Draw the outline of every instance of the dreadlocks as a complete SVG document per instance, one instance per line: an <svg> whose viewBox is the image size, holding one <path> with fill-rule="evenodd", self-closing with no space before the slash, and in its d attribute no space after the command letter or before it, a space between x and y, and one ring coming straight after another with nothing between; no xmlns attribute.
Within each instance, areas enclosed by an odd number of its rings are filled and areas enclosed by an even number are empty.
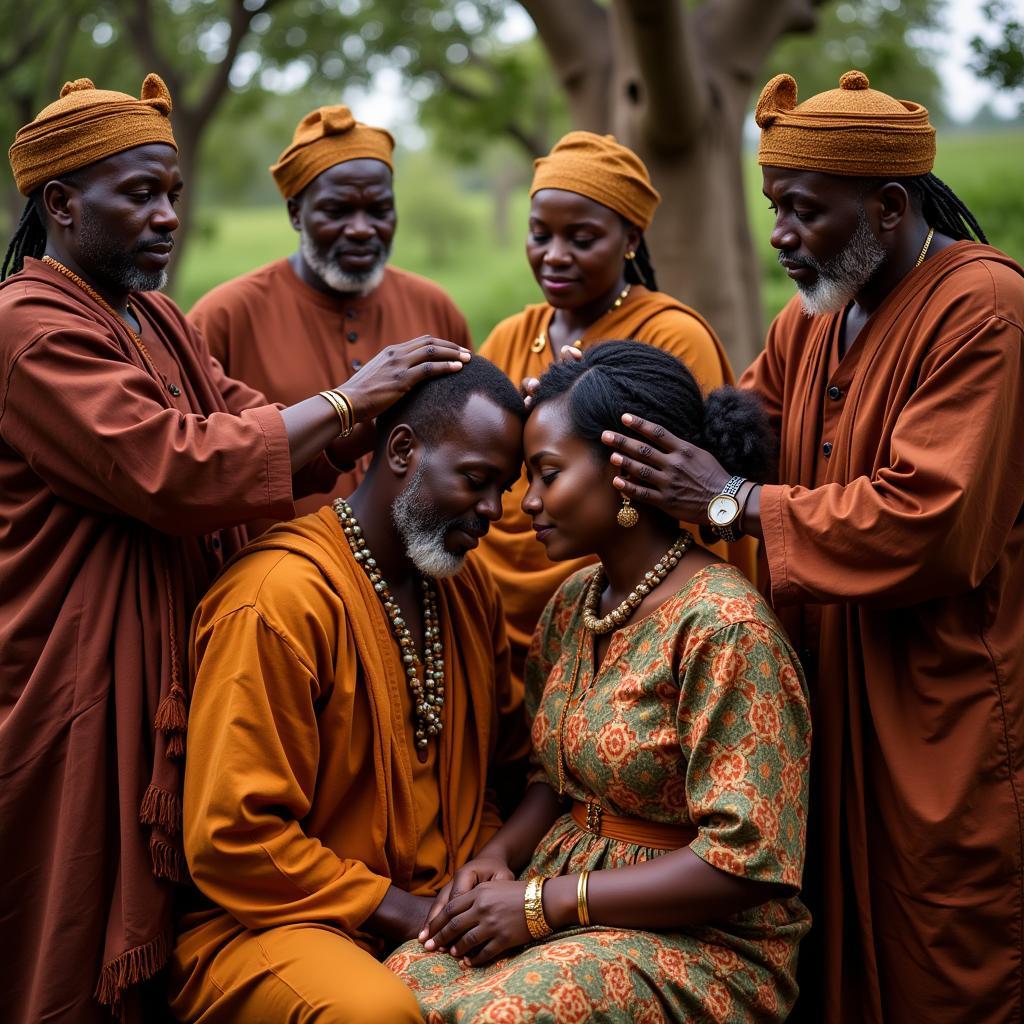
<svg viewBox="0 0 1024 1024"><path fill-rule="evenodd" d="M22 270L25 257L41 258L45 251L47 238L46 231L46 217L43 197L44 185L32 192L19 221L0 268L0 280L4 280L8 277ZM68 172L53 179L65 185L81 189L83 182L82 171Z"/></svg>
<svg viewBox="0 0 1024 1024"><path fill-rule="evenodd" d="M973 238L987 245L988 240L973 214L951 188L933 174L929 173L919 177L905 179L905 188L921 202L922 213L928 225L940 233L958 240L969 240Z"/></svg>
<svg viewBox="0 0 1024 1024"><path fill-rule="evenodd" d="M0 272L0 280L4 280L9 276L22 270L25 256L39 258L43 255L46 245L46 231L39 213L37 197L29 199L19 221L15 232L5 254Z"/></svg>
<svg viewBox="0 0 1024 1024"><path fill-rule="evenodd" d="M651 291L657 291L658 289L655 273L648 248L642 235L635 251L635 258L626 262L625 279L628 283L642 285Z"/></svg>
<svg viewBox="0 0 1024 1024"><path fill-rule="evenodd" d="M927 224L938 232L956 240L976 240L986 244L988 240L973 214L951 188L933 174L928 173L923 175L898 179L879 178L871 179L868 190L894 181L904 187L920 210Z"/></svg>

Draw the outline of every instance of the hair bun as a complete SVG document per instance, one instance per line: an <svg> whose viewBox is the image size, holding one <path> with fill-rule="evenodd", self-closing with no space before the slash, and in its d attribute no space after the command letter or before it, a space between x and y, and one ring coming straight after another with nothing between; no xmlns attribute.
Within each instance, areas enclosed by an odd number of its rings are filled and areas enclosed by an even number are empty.
<svg viewBox="0 0 1024 1024"><path fill-rule="evenodd" d="M710 393L705 401L704 411L703 446L715 456L724 468L735 474L760 482L766 481L771 472L775 454L775 445L767 415L760 400L752 392L725 385Z"/></svg>

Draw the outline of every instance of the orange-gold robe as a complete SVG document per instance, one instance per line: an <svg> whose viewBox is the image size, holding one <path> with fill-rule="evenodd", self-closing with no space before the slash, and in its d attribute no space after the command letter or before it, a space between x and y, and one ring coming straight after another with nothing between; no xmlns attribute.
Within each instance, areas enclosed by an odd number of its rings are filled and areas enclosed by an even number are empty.
<svg viewBox="0 0 1024 1024"><path fill-rule="evenodd" d="M125 325L52 267L28 258L24 270L0 284L0 934L0 1017L8 1024L48 1021L110 1021L110 1011L94 999L121 1000L128 1020L138 1019L129 987L158 971L171 943L171 880L184 878L180 841L180 765L173 748L182 740L186 637L194 605L223 562L246 542L243 523L254 518L291 517L293 486L288 440L281 414L260 393L226 377L173 302L156 292L132 296L144 342L163 379L153 377ZM310 467L314 488L332 478L323 459Z"/></svg>
<svg viewBox="0 0 1024 1024"><path fill-rule="evenodd" d="M512 650L513 673L521 679L524 659L540 614L561 583L590 560L582 559L553 563L534 534L530 518L520 508L527 489L525 472L503 500L503 514L481 541L481 553L501 589ZM711 327L695 311L667 295L634 285L624 303L595 322L581 337L581 348L606 340L637 340L656 346L684 361L706 392L735 380L727 357ZM555 309L547 304L535 304L498 324L479 351L498 366L518 385L527 376L539 377L554 359L549 341L541 352L533 352L531 345L542 334L546 334ZM755 579L756 544L746 538L735 545L716 544L713 549ZM696 526L688 527L698 537Z"/></svg>
<svg viewBox="0 0 1024 1024"><path fill-rule="evenodd" d="M472 555L459 574L436 585L446 670L443 732L430 744L427 764L420 763L411 740L412 711L402 661L381 601L351 553L332 508L276 527L255 542L225 571L199 606L193 628L194 683L185 789L185 848L193 880L216 906L187 916L172 961L172 1006L181 1020L284 1020L280 976L307 1003L345 1001L351 991L374 987L384 969L373 957L382 944L362 928L392 884L416 895L432 896L501 824L487 791L489 769L525 755L528 745L521 688L511 682L500 597L487 572ZM313 938L301 955L315 958L316 978L298 978L273 953L280 938L303 932ZM382 1005L371 1019L398 1020ZM347 970L339 971L332 949L341 950Z"/></svg>
<svg viewBox="0 0 1024 1024"><path fill-rule="evenodd" d="M1004 1024L1021 1019L1024 952L1024 599L1024 272L1013 261L988 247L961 241L907 275L872 315L840 362L834 353L841 315L807 318L794 297L770 329L766 349L740 382L762 395L780 432L780 483L761 492L761 517L773 600L809 671L816 747L805 895L816 923L802 950L801 1020L839 1024Z"/></svg>
<svg viewBox="0 0 1024 1024"><path fill-rule="evenodd" d="M437 284L410 272L389 265L379 286L367 296L343 296L318 290L300 281L287 259L280 259L214 288L193 306L188 319L198 328L226 373L263 392L270 400L290 406L325 389L340 386L385 346L428 334L472 348L467 322L450 297ZM353 472L342 474L331 489L296 500L297 515L314 512L334 496L348 496L362 477L361 466Z"/></svg>

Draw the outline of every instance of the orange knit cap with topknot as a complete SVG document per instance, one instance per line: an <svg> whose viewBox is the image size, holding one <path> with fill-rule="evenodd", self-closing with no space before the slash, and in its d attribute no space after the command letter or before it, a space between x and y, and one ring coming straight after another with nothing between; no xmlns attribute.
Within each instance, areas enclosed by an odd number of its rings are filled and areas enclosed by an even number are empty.
<svg viewBox="0 0 1024 1024"><path fill-rule="evenodd" d="M546 157L535 160L535 171L530 193L531 197L541 189L551 188L575 192L612 209L642 230L648 229L661 196L653 187L645 165L633 151L617 142L612 135L599 135L586 131L573 131L564 136Z"/></svg>
<svg viewBox="0 0 1024 1024"><path fill-rule="evenodd" d="M916 176L930 172L935 158L935 131L929 122L927 110L920 104L896 99L872 88L866 75L853 69L841 76L839 88L823 92L798 105L796 80L785 74L776 76L763 89L755 111L755 120L762 130L758 161L764 165L852 176Z"/></svg>
<svg viewBox="0 0 1024 1024"><path fill-rule="evenodd" d="M145 77L139 100L122 92L97 89L87 77L66 83L60 93L60 98L43 109L32 122L19 130L8 152L18 191L27 196L48 181L128 149L152 143L163 143L177 149L169 118L173 103L167 88L160 76L150 74Z"/></svg>
<svg viewBox="0 0 1024 1024"><path fill-rule="evenodd" d="M282 153L277 163L269 168L284 198L295 196L322 172L339 163L355 159L366 158L379 160L393 170L392 159L394 139L386 130L369 126L355 120L347 106L339 105L319 108L305 116L296 128L291 145Z"/></svg>

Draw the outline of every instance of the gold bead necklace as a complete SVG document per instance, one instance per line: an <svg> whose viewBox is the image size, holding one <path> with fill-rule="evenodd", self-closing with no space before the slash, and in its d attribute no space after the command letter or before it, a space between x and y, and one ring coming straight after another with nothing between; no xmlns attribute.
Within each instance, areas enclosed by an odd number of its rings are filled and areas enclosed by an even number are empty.
<svg viewBox="0 0 1024 1024"><path fill-rule="evenodd" d="M915 266L915 270L921 266L925 259L931 244L935 231L934 227L930 227L927 237L916 261Z"/></svg>
<svg viewBox="0 0 1024 1024"><path fill-rule="evenodd" d="M433 581L428 577L421 577L424 633L424 651L422 660L416 651L410 630L368 547L357 519L346 501L338 497L332 505L355 559L364 571L382 603L393 634L398 643L409 689L412 696L416 747L422 757L431 737L437 736L443 729L442 714L445 699L444 681L445 669L436 592ZM419 668L423 666L423 680L419 676Z"/></svg>
<svg viewBox="0 0 1024 1024"><path fill-rule="evenodd" d="M632 285L631 283L627 283L610 307L598 319L602 318L620 307L630 292ZM537 353L544 351L548 344L547 332L543 329L536 339L532 342L530 347L532 352ZM580 349L582 345L582 336L571 343L573 348Z"/></svg>
<svg viewBox="0 0 1024 1024"><path fill-rule="evenodd" d="M670 570L676 566L694 540L689 531L683 531L677 539L651 570L646 572L643 579L618 606L601 619L597 616L601 595L606 584L606 576L603 566L599 565L593 573L585 596L583 620L585 628L593 633L604 634L624 624L647 595L664 580Z"/></svg>
<svg viewBox="0 0 1024 1024"><path fill-rule="evenodd" d="M177 385L169 381L157 367L140 335L97 291L78 275L56 259L48 255L44 255L41 261L55 269L82 290L108 313L125 326L148 368L157 379L163 382L169 392L176 397L181 396L181 390ZM129 303L128 308L129 313L137 317Z"/></svg>

